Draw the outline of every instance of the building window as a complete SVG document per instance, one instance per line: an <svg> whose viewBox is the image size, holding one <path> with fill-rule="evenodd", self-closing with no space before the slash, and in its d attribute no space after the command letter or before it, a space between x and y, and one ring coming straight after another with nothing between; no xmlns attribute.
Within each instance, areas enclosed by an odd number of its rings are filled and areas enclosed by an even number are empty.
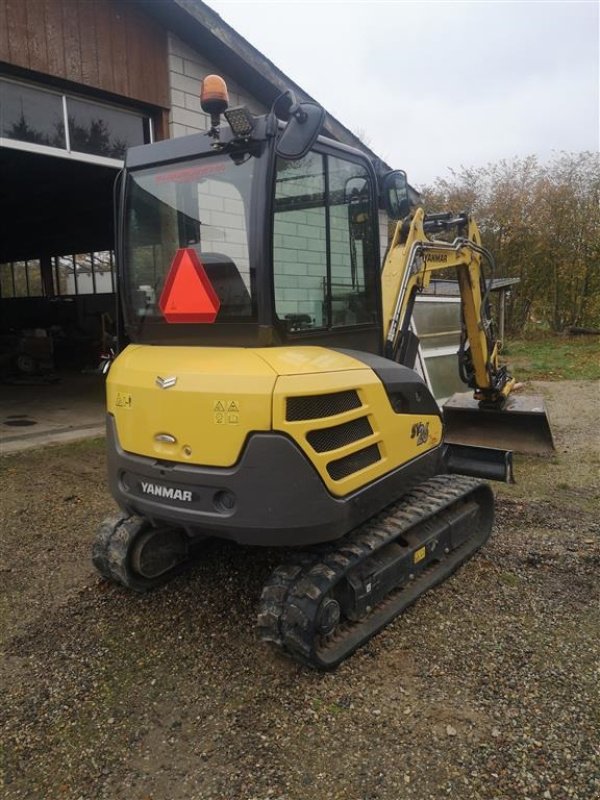
<svg viewBox="0 0 600 800"><path fill-rule="evenodd" d="M58 256L52 259L53 265L55 294L59 296L70 296L88 294L102 294L115 292L114 259L112 251L103 251L101 252Z"/></svg>
<svg viewBox="0 0 600 800"><path fill-rule="evenodd" d="M152 141L151 117L113 106L9 80L0 79L0 136L10 140L72 152L122 160L127 148Z"/></svg>
<svg viewBox="0 0 600 800"><path fill-rule="evenodd" d="M127 148L145 143L150 140L145 138L144 119L140 116L87 101L67 98L67 107L69 126L69 134L71 150L119 159L123 159Z"/></svg>
<svg viewBox="0 0 600 800"><path fill-rule="evenodd" d="M115 292L114 257L111 250L91 253L57 256L50 259L50 275L46 285L51 285L53 289L53 296L68 297L86 294L103 294ZM1 299L12 298L30 298L46 296L42 274L42 267L40 259L0 263L0 295Z"/></svg>
<svg viewBox="0 0 600 800"><path fill-rule="evenodd" d="M11 263L0 264L0 296L3 298L10 298L15 297L15 290L14 275Z"/></svg>
<svg viewBox="0 0 600 800"><path fill-rule="evenodd" d="M41 145L65 149L66 145L63 101L60 95L39 90L35 88L1 80L0 85L0 107L1 135L6 138Z"/></svg>
<svg viewBox="0 0 600 800"><path fill-rule="evenodd" d="M42 297L44 293L41 274L40 260L26 260L0 264L0 293L2 298L37 297Z"/></svg>

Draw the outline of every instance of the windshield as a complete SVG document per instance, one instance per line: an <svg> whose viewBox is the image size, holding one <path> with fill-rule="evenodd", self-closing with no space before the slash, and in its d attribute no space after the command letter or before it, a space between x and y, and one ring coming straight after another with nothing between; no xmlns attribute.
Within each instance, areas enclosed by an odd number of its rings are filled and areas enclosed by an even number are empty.
<svg viewBox="0 0 600 800"><path fill-rule="evenodd" d="M228 155L218 155L129 173L128 178L124 238L124 262L126 267L123 279L126 318L129 326L138 336L146 324L166 323L158 305L165 280L177 253L182 248L190 248L195 251L220 301L220 306L215 322L246 322L255 319L254 274L250 264L248 234L252 177L256 159L249 156L241 163L236 164Z"/></svg>

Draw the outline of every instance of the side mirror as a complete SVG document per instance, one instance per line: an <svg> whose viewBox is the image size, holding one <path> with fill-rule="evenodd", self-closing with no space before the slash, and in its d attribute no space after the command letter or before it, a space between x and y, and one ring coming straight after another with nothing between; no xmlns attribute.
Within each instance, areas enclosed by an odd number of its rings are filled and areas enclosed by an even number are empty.
<svg viewBox="0 0 600 800"><path fill-rule="evenodd" d="M298 160L304 157L314 144L322 128L325 117L325 110L315 103L309 102L297 103L292 93L287 93L278 99L274 105L275 114L281 119L287 119L287 123L276 145L276 154L286 160Z"/></svg>
<svg viewBox="0 0 600 800"><path fill-rule="evenodd" d="M382 182L381 199L381 205L386 211L389 217L396 220L402 219L410 213L410 206L407 177L405 171L397 170L387 173L384 177Z"/></svg>

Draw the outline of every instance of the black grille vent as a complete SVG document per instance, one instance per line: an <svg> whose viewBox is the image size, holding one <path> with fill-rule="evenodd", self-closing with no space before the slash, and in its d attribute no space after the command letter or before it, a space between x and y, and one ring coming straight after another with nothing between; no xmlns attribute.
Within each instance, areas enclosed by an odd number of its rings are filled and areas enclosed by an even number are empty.
<svg viewBox="0 0 600 800"><path fill-rule="evenodd" d="M296 421L322 418L336 415L360 407L361 402L355 389L334 393L311 396L291 397L287 399L286 416L286 421Z"/></svg>
<svg viewBox="0 0 600 800"><path fill-rule="evenodd" d="M307 440L316 452L325 452L336 449L364 438L374 433L367 417L362 417L330 428L311 431L307 435Z"/></svg>
<svg viewBox="0 0 600 800"><path fill-rule="evenodd" d="M332 479L339 480L379 461L381 458L378 445L375 444L368 447L329 463L327 467L327 471Z"/></svg>

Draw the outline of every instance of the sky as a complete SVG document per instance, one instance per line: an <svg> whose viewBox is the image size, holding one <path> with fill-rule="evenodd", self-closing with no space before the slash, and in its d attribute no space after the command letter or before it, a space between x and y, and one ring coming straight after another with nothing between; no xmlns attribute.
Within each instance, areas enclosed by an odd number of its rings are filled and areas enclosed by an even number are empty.
<svg viewBox="0 0 600 800"><path fill-rule="evenodd" d="M480 166L503 159L536 155L544 162L560 151L598 150L600 146L600 20L598 0L529 0L422 1L394 0L206 0L223 19L394 168L405 169L411 183L419 188L461 166Z"/></svg>

